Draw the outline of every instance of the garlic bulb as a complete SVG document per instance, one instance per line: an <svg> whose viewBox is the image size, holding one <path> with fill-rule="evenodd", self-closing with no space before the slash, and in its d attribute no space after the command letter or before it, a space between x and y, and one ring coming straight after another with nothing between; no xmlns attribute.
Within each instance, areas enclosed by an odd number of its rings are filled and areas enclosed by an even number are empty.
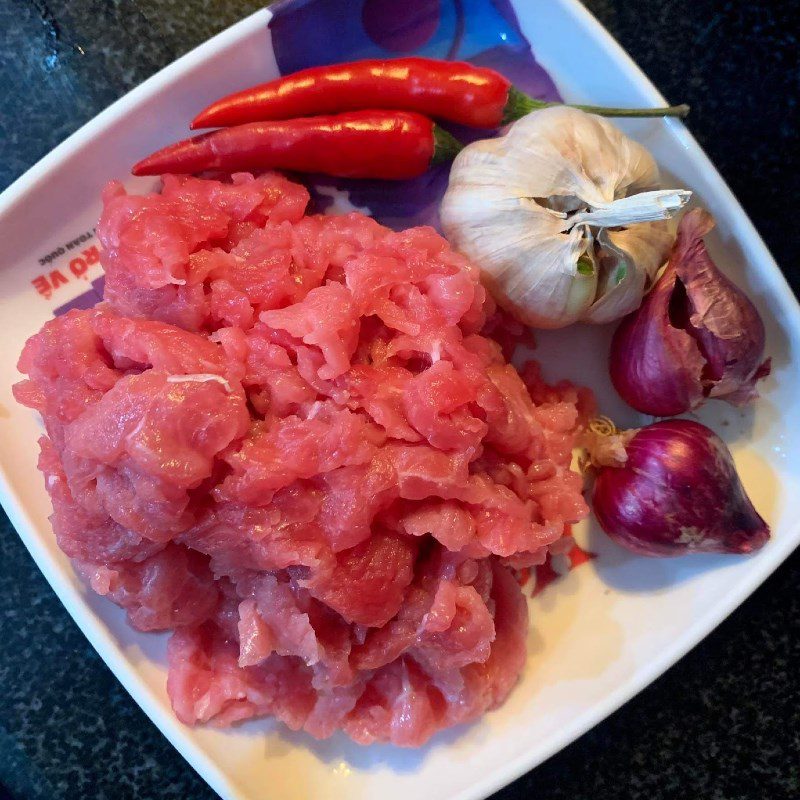
<svg viewBox="0 0 800 800"><path fill-rule="evenodd" d="M480 267L498 302L531 326L556 329L580 320L600 324L617 319L637 308L667 257L674 238L674 226L668 220L687 203L691 193L684 190L658 190L659 170L651 155L607 120L572 108L554 107L534 112L516 122L503 137L472 142L455 159L441 208L442 227L453 245Z"/></svg>

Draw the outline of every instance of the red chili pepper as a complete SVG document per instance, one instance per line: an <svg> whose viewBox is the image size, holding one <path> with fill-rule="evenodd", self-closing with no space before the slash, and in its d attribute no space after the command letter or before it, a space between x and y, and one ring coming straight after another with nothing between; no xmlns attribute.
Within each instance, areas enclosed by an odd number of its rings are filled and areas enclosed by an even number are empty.
<svg viewBox="0 0 800 800"><path fill-rule="evenodd" d="M452 159L461 147L460 143L426 117L412 112L361 111L338 115L246 124L207 133L167 146L137 163L132 170L133 175L158 175L168 173L196 173L208 170L232 171L262 169L280 169L302 172L317 172L339 177L389 179L406 179L420 176L434 163Z"/></svg>
<svg viewBox="0 0 800 800"><path fill-rule="evenodd" d="M286 119L370 108L407 110L477 128L496 128L537 109L557 104L534 99L513 87L505 77L491 69L460 62L452 62L416 57L388 60L367 60L335 65L310 68L224 97L203 110L191 123L192 128L227 126L257 121ZM685 116L689 109L686 105L664 108L630 109L575 105L579 109L606 116Z"/></svg>

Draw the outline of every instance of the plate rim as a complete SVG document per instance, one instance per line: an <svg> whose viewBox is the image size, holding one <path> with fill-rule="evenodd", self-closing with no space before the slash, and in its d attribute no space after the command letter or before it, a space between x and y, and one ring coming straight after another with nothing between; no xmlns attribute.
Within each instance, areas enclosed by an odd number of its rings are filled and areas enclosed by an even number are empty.
<svg viewBox="0 0 800 800"><path fill-rule="evenodd" d="M580 714L549 740L548 745L538 750L536 760L529 760L523 755L507 763L501 777L490 775L476 785L454 796L451 800L482 800L543 763L593 728L651 685L711 633L784 563L800 544L800 520L781 532L781 539L773 539L772 548L758 560L758 567L747 572L745 578L731 590L704 615L685 628L677 644L649 663L637 680L626 683ZM784 302L796 325L800 325L800 303L767 246L739 201L700 144L681 120L665 117L664 122L688 151L694 150L703 165L704 176L712 183L712 191L744 224L737 234L754 248L754 257L769 279L768 291ZM556 2L612 56L623 65L627 74L641 92L656 106L669 105L666 99L622 46L589 10L578 0L549 0ZM526 0L511 0L514 6Z"/></svg>
<svg viewBox="0 0 800 800"><path fill-rule="evenodd" d="M94 615L84 597L41 543L31 517L12 488L4 469L0 466L0 501L15 529L55 594L102 660L150 720L209 786L226 800L249 800L205 751L186 734L184 726L162 710L160 701L134 668L102 621ZM449 796L451 800L481 800L543 763L644 690L715 629L782 564L800 543L800 521L787 527L759 559L758 564L708 612L686 627L674 646L652 661L635 680L628 681L576 716L547 741L547 745L513 759L463 791ZM267 26L273 14L269 8L262 8L227 28L155 73L80 127L0 193L0 216L40 185L54 166L68 157L139 102L167 88L175 79L239 39ZM776 296L800 330L800 304L756 228L708 156L683 123L674 119L664 120L683 147L695 153L702 163L704 175L711 184L713 193L739 218L738 238L748 241L768 293ZM667 102L631 57L579 0L546 0L557 4L618 63L642 94L658 106ZM514 7L527 0L511 0Z"/></svg>
<svg viewBox="0 0 800 800"><path fill-rule="evenodd" d="M585 734L651 685L711 633L773 574L800 544L800 520L782 532L780 539L773 539L771 549L762 555L755 568L747 572L744 579L732 589L705 614L686 627L675 645L650 662L638 679L627 682L581 713L549 740L547 746L539 749L536 759L527 759L522 755L506 764L501 777L490 775L476 785L453 796L450 800L482 800L540 765ZM700 144L681 120L667 117L664 121L687 151L694 151L702 163L704 175L712 185L712 191L743 223L737 234L753 247L753 260L758 261L769 280L768 290L783 302L796 325L800 325L800 303L767 246L737 198ZM645 97L657 106L668 105L667 100L623 47L588 9L578 0L548 0L557 3L601 45L603 49L624 66L625 72ZM514 6L527 0L510 0Z"/></svg>
<svg viewBox="0 0 800 800"><path fill-rule="evenodd" d="M0 464L0 502L12 525L43 575L75 623L109 669L156 728L212 789L224 800L249 800L199 745L186 735L184 727L174 715L165 714L156 695L147 685L124 654L121 646L101 620L94 615L85 599L41 542L29 513L12 487L4 468ZM97 134L128 112L130 107L168 87L176 78L252 32L265 29L273 14L268 8L261 8L207 40L167 65L125 94L79 128L35 164L0 194L0 218L14 205L21 201L44 181L52 168L81 148Z"/></svg>

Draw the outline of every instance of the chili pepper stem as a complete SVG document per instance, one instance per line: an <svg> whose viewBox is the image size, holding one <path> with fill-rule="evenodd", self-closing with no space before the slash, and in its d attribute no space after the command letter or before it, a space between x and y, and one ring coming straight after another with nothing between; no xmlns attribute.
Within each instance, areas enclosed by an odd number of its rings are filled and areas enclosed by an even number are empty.
<svg viewBox="0 0 800 800"><path fill-rule="evenodd" d="M601 116L610 117L672 117L685 118L690 111L690 107L686 104L665 107L651 108L621 108L551 102L539 100L531 97L512 86L508 90L508 99L504 111L502 123L507 124L521 118L531 112L545 108L564 105Z"/></svg>
<svg viewBox="0 0 800 800"><path fill-rule="evenodd" d="M433 128L434 146L434 153L431 161L432 165L451 162L455 157L463 148L463 144L450 133L438 125L434 124Z"/></svg>

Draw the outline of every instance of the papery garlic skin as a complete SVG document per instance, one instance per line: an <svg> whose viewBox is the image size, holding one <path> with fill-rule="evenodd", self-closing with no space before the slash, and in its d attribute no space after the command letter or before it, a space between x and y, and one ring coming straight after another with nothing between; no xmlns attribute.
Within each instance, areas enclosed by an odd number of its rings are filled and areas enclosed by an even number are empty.
<svg viewBox="0 0 800 800"><path fill-rule="evenodd" d="M627 137L609 121L566 106L538 110L516 122L503 137L471 143L455 158L440 213L443 228L452 245L481 267L486 282L500 304L534 327L559 328L580 320L599 323L615 320L637 308L668 254L675 234L668 219L688 201L690 193L683 190L657 190L659 175L657 165L645 148ZM587 253L595 266L590 275L578 270L578 259Z"/></svg>
<svg viewBox="0 0 800 800"><path fill-rule="evenodd" d="M675 235L675 224L671 221L642 223L623 229L602 229L596 238L602 254L596 299L583 315L583 321L602 324L617 320L639 307L643 296L652 286L659 270L668 257ZM620 267L626 267L632 263L636 265L635 269L626 268L624 275L618 280Z"/></svg>

